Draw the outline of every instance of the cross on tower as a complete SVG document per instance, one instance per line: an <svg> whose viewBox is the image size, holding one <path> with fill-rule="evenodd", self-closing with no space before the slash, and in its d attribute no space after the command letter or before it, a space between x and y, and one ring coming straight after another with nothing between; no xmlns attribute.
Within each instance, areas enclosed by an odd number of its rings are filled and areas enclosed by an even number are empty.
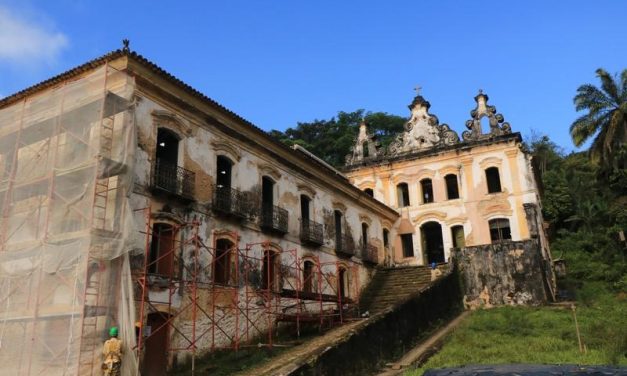
<svg viewBox="0 0 627 376"><path fill-rule="evenodd" d="M420 95L420 92L422 88L421 86L417 86L413 89L416 91L416 95Z"/></svg>

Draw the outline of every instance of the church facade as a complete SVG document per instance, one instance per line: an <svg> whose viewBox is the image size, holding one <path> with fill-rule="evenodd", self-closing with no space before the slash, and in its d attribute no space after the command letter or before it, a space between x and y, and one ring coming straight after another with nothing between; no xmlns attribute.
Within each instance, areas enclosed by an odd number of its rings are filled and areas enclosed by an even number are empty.
<svg viewBox="0 0 627 376"><path fill-rule="evenodd" d="M476 103L461 138L447 124L440 124L436 116L429 113L430 103L418 95L409 107L411 114L403 132L384 151L369 133L366 124L362 124L351 154L347 156L345 172L353 184L399 212L398 236L392 241L387 258L391 264L423 265L448 261L453 249L510 241L526 240L534 236L541 237L543 246L548 247L543 231L538 228L542 223L539 213L540 198L531 164L531 156L523 150L520 133L512 133L510 126L496 108L488 103L488 96L481 91L474 99Z"/></svg>

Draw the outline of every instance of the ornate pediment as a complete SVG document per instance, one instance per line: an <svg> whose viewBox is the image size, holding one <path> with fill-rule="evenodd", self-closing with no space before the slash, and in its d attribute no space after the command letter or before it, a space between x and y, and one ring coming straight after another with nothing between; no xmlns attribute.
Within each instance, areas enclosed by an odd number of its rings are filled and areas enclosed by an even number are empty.
<svg viewBox="0 0 627 376"><path fill-rule="evenodd" d="M397 155L445 145L452 145L459 142L459 136L446 124L440 125L437 116L429 113L430 103L421 96L417 95L409 106L411 113L410 119L405 123L404 132L398 135L388 148L388 155Z"/></svg>
<svg viewBox="0 0 627 376"><path fill-rule="evenodd" d="M496 107L487 104L489 97L480 90L479 93L474 99L478 105L470 112L471 116L470 120L466 121L466 127L469 129L461 134L464 141L475 141L483 139L511 133L511 128L509 123L505 122L502 114L497 113ZM487 117L490 128L488 133L484 133L481 124L481 120L483 117Z"/></svg>

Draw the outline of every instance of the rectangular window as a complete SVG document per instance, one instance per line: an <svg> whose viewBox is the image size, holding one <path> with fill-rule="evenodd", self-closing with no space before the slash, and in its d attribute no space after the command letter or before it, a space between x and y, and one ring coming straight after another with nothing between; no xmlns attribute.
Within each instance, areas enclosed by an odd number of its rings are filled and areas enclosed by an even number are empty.
<svg viewBox="0 0 627 376"><path fill-rule="evenodd" d="M457 176L453 174L450 174L445 176L445 180L447 191L447 198L450 200L459 198L459 192L458 185Z"/></svg>
<svg viewBox="0 0 627 376"><path fill-rule="evenodd" d="M401 238L403 253L403 257L413 257L414 255L413 240L413 235L411 234L403 234L402 233Z"/></svg>
<svg viewBox="0 0 627 376"><path fill-rule="evenodd" d="M490 233L492 243L499 242L505 240L511 240L511 231L510 227L509 220L504 218L494 219L489 221Z"/></svg>
<svg viewBox="0 0 627 376"><path fill-rule="evenodd" d="M432 183L431 179L424 179L420 181L422 193L422 199L423 203L430 203L434 202L433 191Z"/></svg>
<svg viewBox="0 0 627 376"><path fill-rule="evenodd" d="M401 183L397 185L397 194L398 206L401 207L405 207L410 206L409 192L407 183Z"/></svg>
<svg viewBox="0 0 627 376"><path fill-rule="evenodd" d="M497 193L502 191L500 179L499 171L497 167L490 167L485 170L486 177L487 183L488 193Z"/></svg>

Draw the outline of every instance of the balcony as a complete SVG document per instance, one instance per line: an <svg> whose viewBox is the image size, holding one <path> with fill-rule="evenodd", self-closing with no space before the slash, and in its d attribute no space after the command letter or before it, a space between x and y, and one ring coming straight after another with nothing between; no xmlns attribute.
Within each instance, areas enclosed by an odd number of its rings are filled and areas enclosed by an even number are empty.
<svg viewBox="0 0 627 376"><path fill-rule="evenodd" d="M215 212L241 219L248 217L251 205L249 203L244 193L234 188L221 186L217 186L214 191L214 195L213 199L212 208Z"/></svg>
<svg viewBox="0 0 627 376"><path fill-rule="evenodd" d="M152 182L152 189L158 191L173 195L186 200L194 201L195 173L178 166L176 164L158 159L157 158L154 170Z"/></svg>
<svg viewBox="0 0 627 376"><path fill-rule="evenodd" d="M323 228L322 224L306 219L301 219L301 227L300 238L303 243L319 246L323 245L324 242L323 237Z"/></svg>
<svg viewBox="0 0 627 376"><path fill-rule="evenodd" d="M264 230L277 233L284 234L288 232L288 211L284 209L274 205L262 205L260 227Z"/></svg>
<svg viewBox="0 0 627 376"><path fill-rule="evenodd" d="M362 245L362 257L361 257L363 261L372 264L378 264L378 247L372 244L364 244L366 245Z"/></svg>
<svg viewBox="0 0 627 376"><path fill-rule="evenodd" d="M355 254L355 250L354 241L352 236L345 234L341 234L339 245L336 239L336 252L338 255L342 255L346 256L351 257Z"/></svg>

